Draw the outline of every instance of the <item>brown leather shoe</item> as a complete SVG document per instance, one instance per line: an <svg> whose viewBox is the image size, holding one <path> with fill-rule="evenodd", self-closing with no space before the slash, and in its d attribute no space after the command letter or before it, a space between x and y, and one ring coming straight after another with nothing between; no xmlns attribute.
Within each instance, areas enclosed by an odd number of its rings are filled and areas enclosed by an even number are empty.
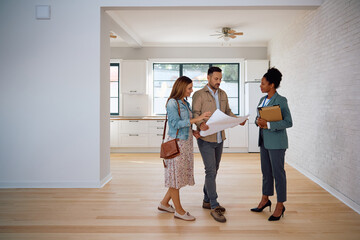
<svg viewBox="0 0 360 240"><path fill-rule="evenodd" d="M216 207L215 209L211 209L210 215L211 213L211 215L216 221L221 222L226 222L226 219L221 210L220 206Z"/></svg>
<svg viewBox="0 0 360 240"><path fill-rule="evenodd" d="M202 207L205 209L211 209L211 207L210 203L203 201L203 203ZM223 213L227 210L226 209L220 205L218 207L220 208Z"/></svg>

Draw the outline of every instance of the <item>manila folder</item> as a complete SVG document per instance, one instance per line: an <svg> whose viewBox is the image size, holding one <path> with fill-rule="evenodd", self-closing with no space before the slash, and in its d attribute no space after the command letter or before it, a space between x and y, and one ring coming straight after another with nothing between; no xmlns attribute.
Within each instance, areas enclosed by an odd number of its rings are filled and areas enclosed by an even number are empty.
<svg viewBox="0 0 360 240"><path fill-rule="evenodd" d="M264 119L269 122L273 122L283 120L282 117L281 110L279 105L274 105L276 106L271 106L259 108L259 113L261 118Z"/></svg>

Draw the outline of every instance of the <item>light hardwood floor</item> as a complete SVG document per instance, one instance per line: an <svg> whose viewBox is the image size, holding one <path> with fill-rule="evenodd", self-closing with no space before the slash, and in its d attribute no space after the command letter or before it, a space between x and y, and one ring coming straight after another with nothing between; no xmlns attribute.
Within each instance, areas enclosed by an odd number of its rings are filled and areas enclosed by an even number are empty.
<svg viewBox="0 0 360 240"><path fill-rule="evenodd" d="M214 221L207 210L201 208L204 173L202 161L199 154L195 154L195 186L188 186L181 189L181 197L184 208L198 218L195 222L187 222L173 218L173 214L158 211L157 206L165 192L163 166L157 154L111 154L112 181L101 189L0 189L0 239L142 239L150 240L155 239L208 239L321 239L360 239L360 215L351 209L291 167L286 165L288 181L288 200L285 204L286 208L285 217L278 222L268 222L267 218L272 214L267 209L260 213L253 213L248 210L256 206L261 197L261 174L258 154L223 154L217 181L219 201L227 209L226 216L228 221L224 224ZM276 204L276 196L270 198Z"/></svg>

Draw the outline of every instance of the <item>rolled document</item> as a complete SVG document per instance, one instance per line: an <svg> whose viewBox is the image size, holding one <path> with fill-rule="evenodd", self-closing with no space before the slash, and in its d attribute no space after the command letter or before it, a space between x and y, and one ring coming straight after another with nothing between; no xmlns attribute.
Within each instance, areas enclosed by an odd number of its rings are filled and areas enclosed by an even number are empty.
<svg viewBox="0 0 360 240"><path fill-rule="evenodd" d="M226 129L234 127L238 125L248 119L249 115L248 115L241 117L231 117L227 115L218 109L211 115L211 116L209 120L205 123L209 126L209 129L205 131L200 131L200 135L203 137L213 134Z"/></svg>

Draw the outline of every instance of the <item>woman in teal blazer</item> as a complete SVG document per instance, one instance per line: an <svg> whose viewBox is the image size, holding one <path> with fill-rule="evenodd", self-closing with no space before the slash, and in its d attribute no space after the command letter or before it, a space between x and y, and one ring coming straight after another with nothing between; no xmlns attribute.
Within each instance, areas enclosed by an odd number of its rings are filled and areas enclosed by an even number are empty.
<svg viewBox="0 0 360 240"><path fill-rule="evenodd" d="M277 202L275 211L268 220L271 221L277 221L284 214L285 208L284 203L286 200L286 175L284 167L285 157L285 152L288 147L288 141L286 129L292 127L292 120L290 110L289 110L286 98L278 94L276 90L279 87L282 76L279 70L275 68L270 68L262 78L260 87L262 92L268 94L261 98L259 103L259 107L279 105L280 107L283 120L274 122L268 122L258 116L255 121L256 124L259 128L259 141L261 164L261 168L263 176L262 189L262 198L259 204L256 208L252 208L251 211L256 212L260 212L265 208L269 206L271 212L271 202L268 197L274 195L274 179L277 196Z"/></svg>

